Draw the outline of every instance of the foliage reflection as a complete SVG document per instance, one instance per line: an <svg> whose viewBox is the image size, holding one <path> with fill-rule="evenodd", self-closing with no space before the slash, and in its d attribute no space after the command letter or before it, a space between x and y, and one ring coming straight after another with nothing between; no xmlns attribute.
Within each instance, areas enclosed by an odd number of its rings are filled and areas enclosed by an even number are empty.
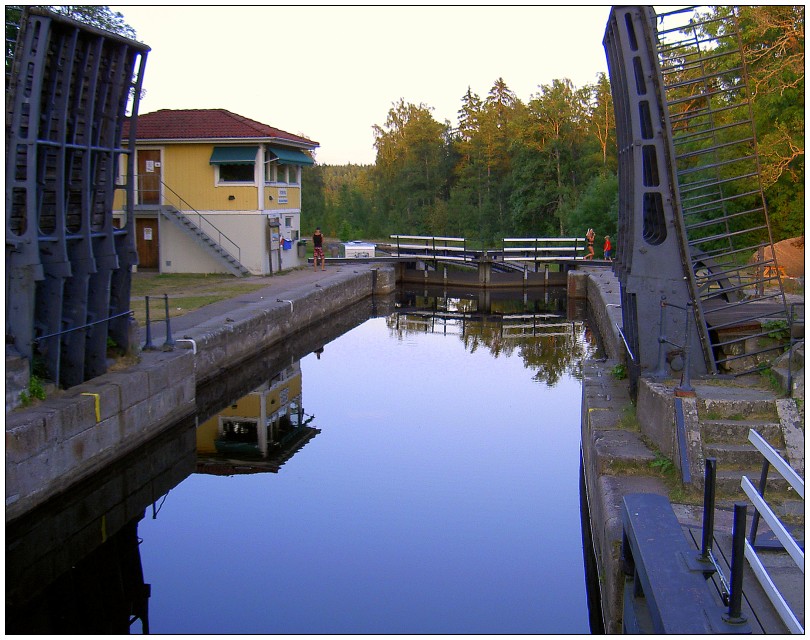
<svg viewBox="0 0 810 640"><path fill-rule="evenodd" d="M480 349L487 349L493 357L518 355L526 368L534 371L533 379L553 387L565 374L580 379L582 362L594 348L581 311L578 307L569 308L564 290L545 289L540 293L529 297L519 292L511 297L495 299L487 292L449 296L445 294L421 295L401 291L397 306L398 310L387 317L386 322L391 333L401 339L412 333L436 333L444 335L457 335L469 352L473 353Z"/></svg>

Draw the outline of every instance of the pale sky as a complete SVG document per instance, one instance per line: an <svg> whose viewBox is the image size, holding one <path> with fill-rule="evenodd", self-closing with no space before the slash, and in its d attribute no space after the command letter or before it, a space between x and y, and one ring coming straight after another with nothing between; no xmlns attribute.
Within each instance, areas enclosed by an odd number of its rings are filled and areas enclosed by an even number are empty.
<svg viewBox="0 0 810 640"><path fill-rule="evenodd" d="M389 110L399 99L432 107L435 120L455 124L467 87L484 100L498 77L525 103L555 79L569 78L577 88L594 82L599 72L608 72L602 40L611 7L607 6L330 6L172 6L112 5L136 31L138 39L151 47L144 75L145 96L141 99L139 114L166 108L222 108L321 143L315 154L319 164L372 164L375 159L372 125L384 125Z"/></svg>

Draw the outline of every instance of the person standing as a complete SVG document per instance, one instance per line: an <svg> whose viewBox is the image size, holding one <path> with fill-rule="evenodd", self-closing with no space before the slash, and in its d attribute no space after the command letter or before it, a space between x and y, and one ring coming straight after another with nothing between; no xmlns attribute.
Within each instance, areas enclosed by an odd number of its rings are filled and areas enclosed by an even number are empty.
<svg viewBox="0 0 810 640"><path fill-rule="evenodd" d="M594 249L595 233L593 229L589 228L586 234L587 246L588 253L584 257L585 260L589 260L594 258Z"/></svg>
<svg viewBox="0 0 810 640"><path fill-rule="evenodd" d="M604 259L609 261L612 260L611 255L612 247L609 234L608 236L605 236L603 248L604 252Z"/></svg>
<svg viewBox="0 0 810 640"><path fill-rule="evenodd" d="M321 232L320 227L316 227L315 233L313 235L314 257L314 267L316 272L318 268L318 262L320 259L321 269L325 271L325 257L323 247L323 236Z"/></svg>

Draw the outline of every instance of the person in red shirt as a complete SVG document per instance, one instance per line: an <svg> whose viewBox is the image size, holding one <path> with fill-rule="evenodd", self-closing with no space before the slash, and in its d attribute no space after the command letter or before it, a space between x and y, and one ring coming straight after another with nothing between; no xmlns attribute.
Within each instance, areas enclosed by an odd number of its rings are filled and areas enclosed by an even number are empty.
<svg viewBox="0 0 810 640"><path fill-rule="evenodd" d="M612 260L611 253L612 247L609 234L608 236L605 236L603 248L604 252L604 260Z"/></svg>

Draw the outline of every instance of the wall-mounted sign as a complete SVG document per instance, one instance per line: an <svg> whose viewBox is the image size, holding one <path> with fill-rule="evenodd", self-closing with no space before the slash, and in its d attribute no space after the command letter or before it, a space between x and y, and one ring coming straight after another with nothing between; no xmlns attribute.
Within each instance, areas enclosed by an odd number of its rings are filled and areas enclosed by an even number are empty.
<svg viewBox="0 0 810 640"><path fill-rule="evenodd" d="M145 172L150 173L154 172L155 166L155 162L152 160L146 160L145 163Z"/></svg>
<svg viewBox="0 0 810 640"><path fill-rule="evenodd" d="M287 190L286 188L280 188L278 191L278 200L279 204L284 204L288 203Z"/></svg>
<svg viewBox="0 0 810 640"><path fill-rule="evenodd" d="M144 227L144 240L146 240L150 241L153 239L152 228L146 227Z"/></svg>

